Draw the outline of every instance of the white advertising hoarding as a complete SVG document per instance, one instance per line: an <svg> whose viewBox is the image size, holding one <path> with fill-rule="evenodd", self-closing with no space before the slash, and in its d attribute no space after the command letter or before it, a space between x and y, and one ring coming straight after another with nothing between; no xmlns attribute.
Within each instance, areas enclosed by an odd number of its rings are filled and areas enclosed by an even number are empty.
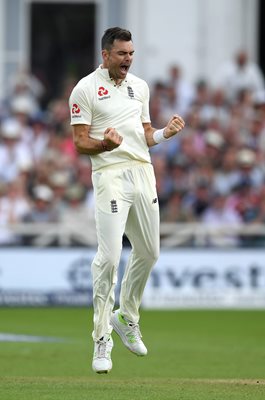
<svg viewBox="0 0 265 400"><path fill-rule="evenodd" d="M226 251L214 250L199 250L187 249L185 250L177 250L173 252L162 252L160 260L155 267L146 287L143 305L148 308L211 308L215 307L224 308L265 308L265 251L253 250L230 250Z"/></svg>
<svg viewBox="0 0 265 400"><path fill-rule="evenodd" d="M149 278L144 294L142 306L148 308L265 308L265 251L254 249L223 250L193 249L179 249L172 251L162 250L160 257ZM0 250L0 305L29 305L33 306L40 305L92 305L92 281L90 267L96 249L56 249L8 248ZM116 290L116 298L118 299L121 278L128 258L129 251L125 249L122 254L119 270L119 279Z"/></svg>

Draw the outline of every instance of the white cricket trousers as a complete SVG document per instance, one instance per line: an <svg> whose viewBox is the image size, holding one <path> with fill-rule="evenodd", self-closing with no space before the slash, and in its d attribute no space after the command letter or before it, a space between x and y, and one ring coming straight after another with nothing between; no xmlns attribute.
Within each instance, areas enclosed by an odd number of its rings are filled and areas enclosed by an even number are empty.
<svg viewBox="0 0 265 400"><path fill-rule="evenodd" d="M98 243L98 250L92 264L93 290L94 324L93 338L96 342L102 337L111 333L110 317L115 303L114 291L117 280L117 274L122 248L122 242L124 231L131 244L132 248L122 281L120 297L120 305L121 313L129 320L135 323L139 322L139 310L144 289L151 270L158 258L160 245L159 222L159 209L154 171L151 164L137 161L133 161L109 167L93 172L92 176L95 198L95 213Z"/></svg>

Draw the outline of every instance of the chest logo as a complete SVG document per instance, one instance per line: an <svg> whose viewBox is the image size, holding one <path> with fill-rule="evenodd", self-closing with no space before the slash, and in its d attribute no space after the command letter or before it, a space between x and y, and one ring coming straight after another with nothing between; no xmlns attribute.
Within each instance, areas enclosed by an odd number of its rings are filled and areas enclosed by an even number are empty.
<svg viewBox="0 0 265 400"><path fill-rule="evenodd" d="M101 96L106 96L108 94L108 90L106 89L102 86L101 87L100 86L98 90L98 94L101 98Z"/></svg>
<svg viewBox="0 0 265 400"><path fill-rule="evenodd" d="M116 213L118 212L118 208L117 201L114 199L110 201L111 207L111 211L112 213Z"/></svg>
<svg viewBox="0 0 265 400"><path fill-rule="evenodd" d="M134 98L134 92L131 86L129 86L127 87L128 95L130 98Z"/></svg>

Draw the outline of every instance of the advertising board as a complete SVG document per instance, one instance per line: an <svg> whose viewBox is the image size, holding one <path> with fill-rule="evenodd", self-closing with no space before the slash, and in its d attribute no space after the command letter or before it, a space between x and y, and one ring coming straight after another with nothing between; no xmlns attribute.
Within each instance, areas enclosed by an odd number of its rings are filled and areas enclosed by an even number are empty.
<svg viewBox="0 0 265 400"><path fill-rule="evenodd" d="M238 250L182 249L167 251L162 249L160 257L151 274L144 292L142 307L150 309L207 308L265 308L265 251L256 249ZM0 250L0 306L45 306L56 305L83 306L92 305L92 279L90 266L96 251L95 249L45 249L8 248ZM119 269L119 277L116 289L116 298L118 302L120 284L129 254L129 250L125 249L122 254Z"/></svg>

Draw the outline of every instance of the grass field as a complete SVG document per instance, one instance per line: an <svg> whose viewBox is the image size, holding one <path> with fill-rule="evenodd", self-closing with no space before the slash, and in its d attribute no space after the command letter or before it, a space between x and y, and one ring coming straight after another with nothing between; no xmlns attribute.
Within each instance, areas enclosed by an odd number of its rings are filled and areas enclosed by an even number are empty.
<svg viewBox="0 0 265 400"><path fill-rule="evenodd" d="M91 369L91 358L93 347L91 336L92 324L92 311L84 308L52 308L48 309L0 308L0 333L11 333L55 337L63 340L55 342L0 342L0 400L130 400L134 399L145 400L226 400L265 400L265 311L142 311L141 328L149 353L147 357L138 358L125 349L114 332L113 337L115 345L113 351L113 369L109 375L97 375Z"/></svg>

